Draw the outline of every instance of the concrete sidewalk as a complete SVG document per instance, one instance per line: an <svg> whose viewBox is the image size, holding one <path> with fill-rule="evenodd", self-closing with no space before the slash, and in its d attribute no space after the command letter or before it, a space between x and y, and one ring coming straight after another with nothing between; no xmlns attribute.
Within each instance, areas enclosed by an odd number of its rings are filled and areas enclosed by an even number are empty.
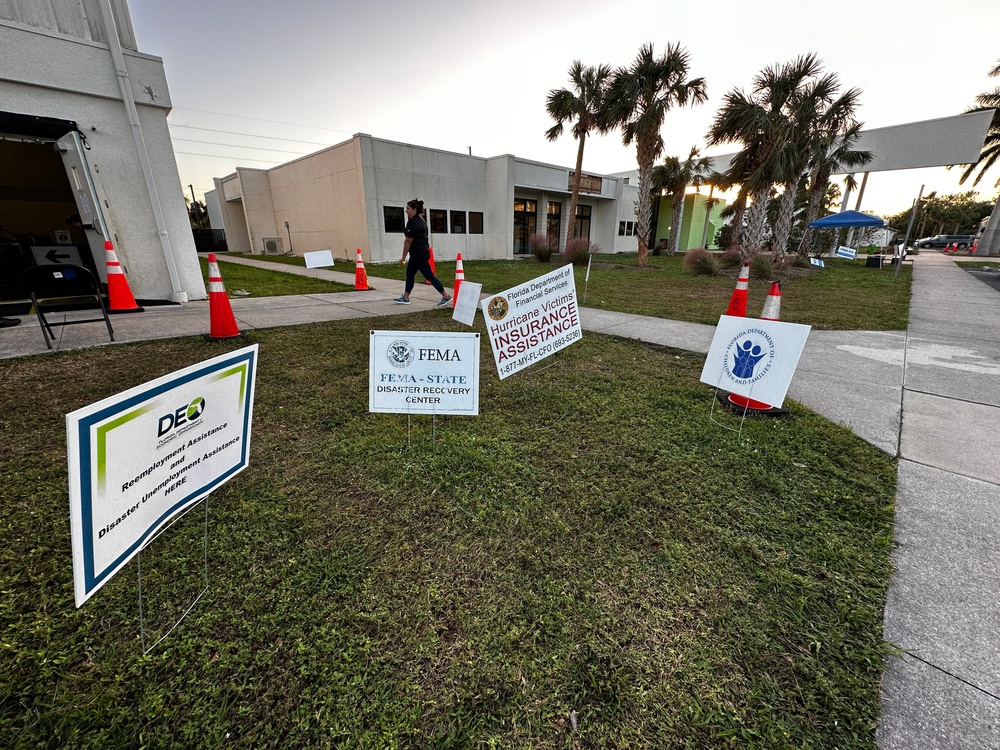
<svg viewBox="0 0 1000 750"><path fill-rule="evenodd" d="M1000 748L1000 605L995 594L1000 566L1000 543L994 533L1000 522L1000 294L938 252L928 251L914 257L913 293L908 332L812 331L788 395L899 459L897 495L895 569L885 611L885 639L902 654L889 658L883 682L883 713L878 730L879 744L887 750ZM440 296L428 285L416 284L409 307L392 303L402 290L402 281L369 277L373 291L266 298L232 297L231 302L240 330L363 317L387 316L434 308ZM697 352L708 352L715 327L585 308L581 310L582 326L589 330ZM200 302L149 308L144 313L112 316L116 341L135 341L208 333L208 301ZM21 326L0 329L0 359L47 351L34 317L24 316ZM56 328L59 351L109 344L102 324ZM219 261L252 265L354 285L354 270L340 272L220 255Z"/></svg>
<svg viewBox="0 0 1000 750"><path fill-rule="evenodd" d="M945 748L994 750L1000 747L1000 601L996 595L1000 571L1000 461L1000 294L940 253L924 251L914 261L914 280L906 345L895 525L894 573L886 603L884 639L903 653L889 659L883 681L883 707L877 739L885 750Z"/></svg>

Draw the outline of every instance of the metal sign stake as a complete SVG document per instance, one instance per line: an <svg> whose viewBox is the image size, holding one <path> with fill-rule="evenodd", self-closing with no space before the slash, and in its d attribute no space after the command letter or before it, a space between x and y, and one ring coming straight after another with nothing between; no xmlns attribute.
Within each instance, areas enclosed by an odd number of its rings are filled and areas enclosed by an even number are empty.
<svg viewBox="0 0 1000 750"><path fill-rule="evenodd" d="M208 496L202 501L205 507L205 515L203 545L203 564L204 586L180 617L160 638L147 647L147 641L143 603L142 590L141 549L137 554L138 590L141 642L144 655L147 655L179 626L193 609L208 590L209 586L208 573L208 519L209 507ZM149 547L158 537L188 513L185 512L175 518L169 525L162 529L144 545L142 549Z"/></svg>

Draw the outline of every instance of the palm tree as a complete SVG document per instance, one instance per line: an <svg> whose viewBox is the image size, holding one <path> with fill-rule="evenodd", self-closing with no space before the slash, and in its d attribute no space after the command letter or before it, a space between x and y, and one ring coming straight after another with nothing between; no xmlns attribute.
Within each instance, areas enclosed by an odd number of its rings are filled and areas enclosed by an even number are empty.
<svg viewBox="0 0 1000 750"><path fill-rule="evenodd" d="M652 173L654 162L662 152L664 144L661 131L667 111L676 106L687 106L708 100L704 78L689 79L689 54L679 44L669 44L664 54L654 58L653 45L648 43L641 46L636 58L628 68L619 68L614 72L601 118L606 127L621 127L624 145L636 144L638 171L638 193L640 197L637 213L637 230L638 262L640 267L648 267L648 242L650 229Z"/></svg>
<svg viewBox="0 0 1000 750"><path fill-rule="evenodd" d="M861 124L854 118L862 91L853 88L837 96L840 83L837 75L830 73L809 83L796 94L791 111L791 121L794 127L794 152L790 155L779 214L775 224L772 251L776 259L784 254L794 218L795 202L801 187L808 186L807 223L816 219L832 170L859 167L871 160L872 153L854 150L853 146L860 134ZM806 180L807 176L819 178L812 184ZM853 177L848 176L847 180L853 184ZM831 143L837 148L830 150ZM851 136L844 138L846 132Z"/></svg>
<svg viewBox="0 0 1000 750"><path fill-rule="evenodd" d="M774 184L797 185L804 166L802 128L798 122L807 108L804 104L803 88L822 71L821 63L813 53L781 65L768 66L756 75L750 94L736 88L726 95L708 134L710 146L733 142L742 144L742 149L735 157L726 174L728 181L741 184L741 196L750 202L746 231L741 249L744 259L759 252L768 203ZM795 198L792 191L788 200Z"/></svg>
<svg viewBox="0 0 1000 750"><path fill-rule="evenodd" d="M657 198L665 192L672 200L672 218L668 243L669 247L668 254L672 255L679 249L680 231L686 190L689 185L700 185L711 170L711 158L701 157L698 147L692 147L688 156L683 162L676 156L665 157L663 163L653 168L652 176L653 192Z"/></svg>
<svg viewBox="0 0 1000 750"><path fill-rule="evenodd" d="M978 168L979 172L972 184L976 186L988 170L994 166L1000 158L1000 86L992 91L984 92L976 97L976 106L965 110L969 113L989 109L995 109L979 159L965 169L959 181L962 185ZM985 232L980 240L976 250L976 255L992 255L1000 253L1000 196L998 196ZM990 77L1000 76L1000 59L998 64L988 72ZM994 186L1000 188L1000 176Z"/></svg>
<svg viewBox="0 0 1000 750"><path fill-rule="evenodd" d="M587 135L594 129L604 133L608 130L598 121L611 71L608 65L584 67L579 60L575 60L568 71L573 90L566 89L550 90L546 103L546 111L557 123L546 132L547 140L554 141L563 134L564 123L575 121L572 127L573 136L578 142L578 149L575 173L572 180L571 197L568 217L567 241L573 237L575 230L577 207L581 183L584 148Z"/></svg>
<svg viewBox="0 0 1000 750"><path fill-rule="evenodd" d="M812 141L810 150L808 187L809 201L805 221L807 225L817 218L822 207L832 175L862 166L873 158L871 152L854 150L854 146L861 134L862 123L852 120L839 123L833 122L828 128L820 128ZM811 236L807 232L798 252L804 257L809 254ZM850 173L845 180L848 189L854 189L856 182ZM846 96L856 90L851 90Z"/></svg>

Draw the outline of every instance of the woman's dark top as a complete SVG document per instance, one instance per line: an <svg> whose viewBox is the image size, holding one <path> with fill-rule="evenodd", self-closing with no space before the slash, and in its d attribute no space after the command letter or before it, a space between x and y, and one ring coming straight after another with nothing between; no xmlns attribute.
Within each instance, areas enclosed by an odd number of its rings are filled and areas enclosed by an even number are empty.
<svg viewBox="0 0 1000 750"><path fill-rule="evenodd" d="M429 252L428 229L426 224L418 215L414 215L407 223L404 232L405 236L412 239L409 249L409 254L421 257L429 257Z"/></svg>

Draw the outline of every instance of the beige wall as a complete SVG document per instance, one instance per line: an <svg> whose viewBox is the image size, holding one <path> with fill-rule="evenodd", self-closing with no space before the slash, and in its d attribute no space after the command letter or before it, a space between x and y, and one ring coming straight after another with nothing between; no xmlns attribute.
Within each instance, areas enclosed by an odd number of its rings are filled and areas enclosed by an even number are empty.
<svg viewBox="0 0 1000 750"><path fill-rule="evenodd" d="M213 225L213 229L223 229L225 232L228 251L236 253L251 253L251 247L246 225L246 218L240 193L238 176L234 174L223 178L215 178L216 194L220 196L219 209L222 220L222 226Z"/></svg>
<svg viewBox="0 0 1000 750"><path fill-rule="evenodd" d="M547 200L559 200L568 212L569 196L565 189L567 169L523 160L507 155L483 158L384 140L359 133L348 141L267 171L239 169L238 174L216 181L227 237L231 250L261 252L261 237L280 236L287 247L289 235L294 254L330 248L336 257L353 259L356 247L361 249L366 262L393 263L399 259L404 241L402 232L385 232L384 208L402 208L414 198L424 201L425 211L465 211L468 230L468 212L483 212L483 234L455 233L448 231L430 235L436 259L453 260L460 252L464 258L498 259L511 257L515 184L519 194L545 196ZM622 181L605 177L601 196L590 196L582 202L593 204L592 237L609 251L614 247ZM248 229L245 239L238 226L242 222ZM544 228L545 216L542 212L539 226Z"/></svg>
<svg viewBox="0 0 1000 750"><path fill-rule="evenodd" d="M252 253L261 255L264 251L263 238L284 237L284 232L278 232L271 195L269 176L267 170L237 168L239 179L250 248Z"/></svg>
<svg viewBox="0 0 1000 750"><path fill-rule="evenodd" d="M346 257L353 262L357 248L361 248L366 258L370 257L364 209L362 178L356 145L353 140L270 170L270 196L274 212L274 221L286 243L290 234L292 247L296 255L318 250L332 250L335 257ZM285 220L290 224L286 232L284 225Z"/></svg>

